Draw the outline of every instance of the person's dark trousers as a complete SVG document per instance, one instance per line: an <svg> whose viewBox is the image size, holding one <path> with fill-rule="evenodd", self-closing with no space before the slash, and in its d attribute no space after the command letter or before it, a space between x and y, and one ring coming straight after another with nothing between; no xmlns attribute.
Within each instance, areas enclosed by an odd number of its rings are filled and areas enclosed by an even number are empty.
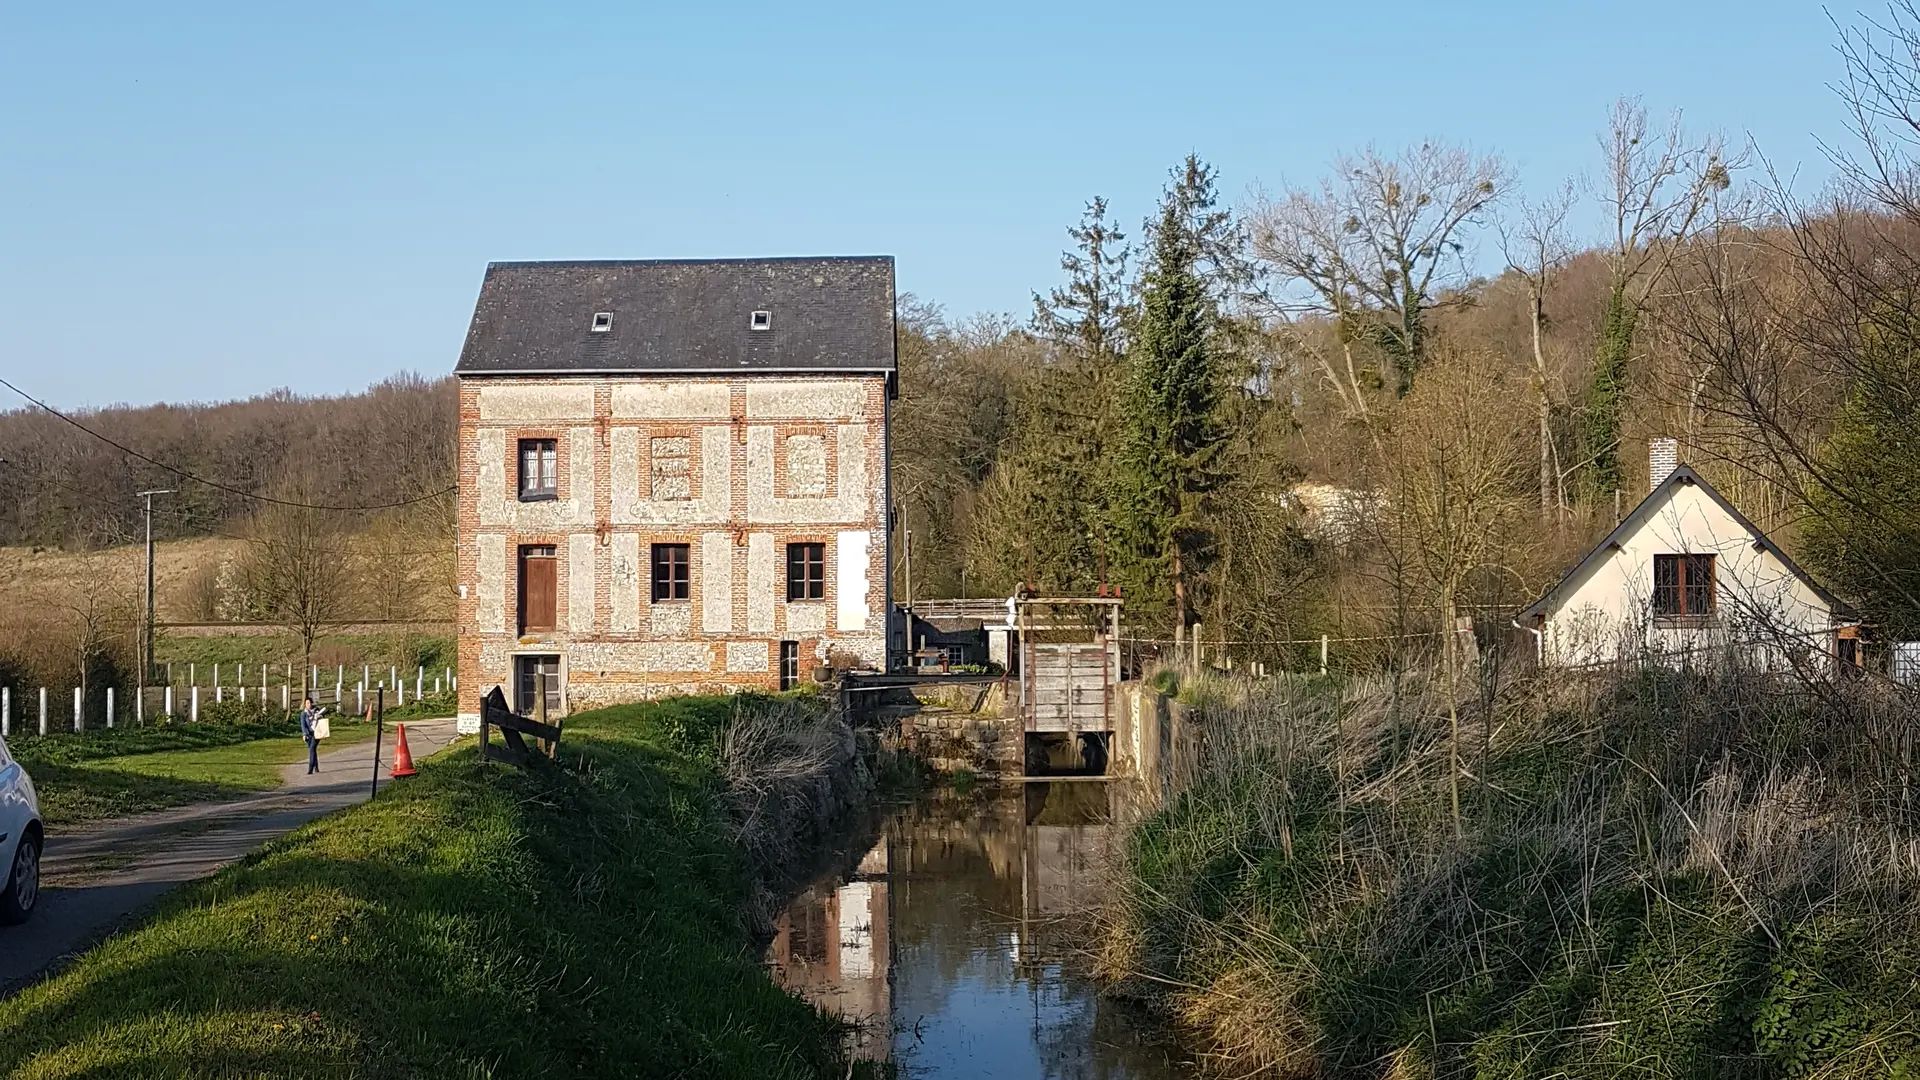
<svg viewBox="0 0 1920 1080"><path fill-rule="evenodd" d="M309 738L306 740L309 751L308 774L313 774L318 772L317 752L317 739Z"/></svg>

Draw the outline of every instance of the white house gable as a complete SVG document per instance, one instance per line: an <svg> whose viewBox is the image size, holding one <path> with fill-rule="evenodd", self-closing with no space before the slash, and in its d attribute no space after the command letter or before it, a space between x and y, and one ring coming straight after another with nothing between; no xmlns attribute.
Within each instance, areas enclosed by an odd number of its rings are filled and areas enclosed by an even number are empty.
<svg viewBox="0 0 1920 1080"><path fill-rule="evenodd" d="M1588 665L1643 655L1674 658L1739 648L1770 664L1788 660L1788 653L1830 655L1837 613L1835 602L1695 473L1683 467L1667 480L1564 580L1523 615L1523 624L1539 633L1542 660L1558 665Z"/></svg>

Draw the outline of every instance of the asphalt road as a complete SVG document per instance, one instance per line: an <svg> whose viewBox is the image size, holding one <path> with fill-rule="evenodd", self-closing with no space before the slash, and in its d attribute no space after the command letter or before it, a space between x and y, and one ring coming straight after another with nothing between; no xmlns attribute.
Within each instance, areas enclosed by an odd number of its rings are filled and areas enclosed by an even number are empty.
<svg viewBox="0 0 1920 1080"><path fill-rule="evenodd" d="M50 833L42 861L43 889L36 912L26 924L0 928L0 996L11 993L137 918L155 899L180 884L209 874L270 840L316 818L368 799L375 770L372 740L320 755L321 772L308 777L304 761L285 770L285 787L233 802L192 805ZM416 761L444 748L456 738L454 719L408 722L409 747ZM395 736L390 730L382 741L378 775L384 788Z"/></svg>

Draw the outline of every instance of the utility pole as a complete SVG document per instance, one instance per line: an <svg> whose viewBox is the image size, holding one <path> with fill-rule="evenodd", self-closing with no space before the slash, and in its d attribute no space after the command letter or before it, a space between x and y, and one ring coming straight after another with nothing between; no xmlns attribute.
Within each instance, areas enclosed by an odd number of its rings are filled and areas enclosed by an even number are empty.
<svg viewBox="0 0 1920 1080"><path fill-rule="evenodd" d="M152 517L154 496L173 493L174 489L153 489L137 493L144 501L146 570L143 667L139 684L142 695L150 679L154 667L155 637L155 580Z"/></svg>

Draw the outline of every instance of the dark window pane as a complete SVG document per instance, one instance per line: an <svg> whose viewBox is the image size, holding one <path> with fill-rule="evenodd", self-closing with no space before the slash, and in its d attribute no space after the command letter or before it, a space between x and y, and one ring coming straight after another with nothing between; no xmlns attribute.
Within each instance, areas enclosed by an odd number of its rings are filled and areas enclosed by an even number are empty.
<svg viewBox="0 0 1920 1080"><path fill-rule="evenodd" d="M1684 613L1692 615L1707 615L1713 612L1715 604L1715 558L1711 555L1687 555L1684 564L1684 587L1682 602Z"/></svg>
<svg viewBox="0 0 1920 1080"><path fill-rule="evenodd" d="M655 602L690 599L690 546L686 544L654 544L652 548L652 597Z"/></svg>
<svg viewBox="0 0 1920 1080"><path fill-rule="evenodd" d="M524 439L519 441L519 497L524 500L556 497L557 493L557 441L550 439Z"/></svg>
<svg viewBox="0 0 1920 1080"><path fill-rule="evenodd" d="M1680 582L1680 557L1673 555L1656 555L1654 559L1653 612L1657 615L1677 615L1682 613Z"/></svg>
<svg viewBox="0 0 1920 1080"><path fill-rule="evenodd" d="M798 685L799 673L799 643L794 641L782 641L780 645L780 664L779 685L782 690L791 689Z"/></svg>
<svg viewBox="0 0 1920 1080"><path fill-rule="evenodd" d="M825 581L824 543L794 543L787 546L788 585L787 596L788 600L824 599Z"/></svg>

